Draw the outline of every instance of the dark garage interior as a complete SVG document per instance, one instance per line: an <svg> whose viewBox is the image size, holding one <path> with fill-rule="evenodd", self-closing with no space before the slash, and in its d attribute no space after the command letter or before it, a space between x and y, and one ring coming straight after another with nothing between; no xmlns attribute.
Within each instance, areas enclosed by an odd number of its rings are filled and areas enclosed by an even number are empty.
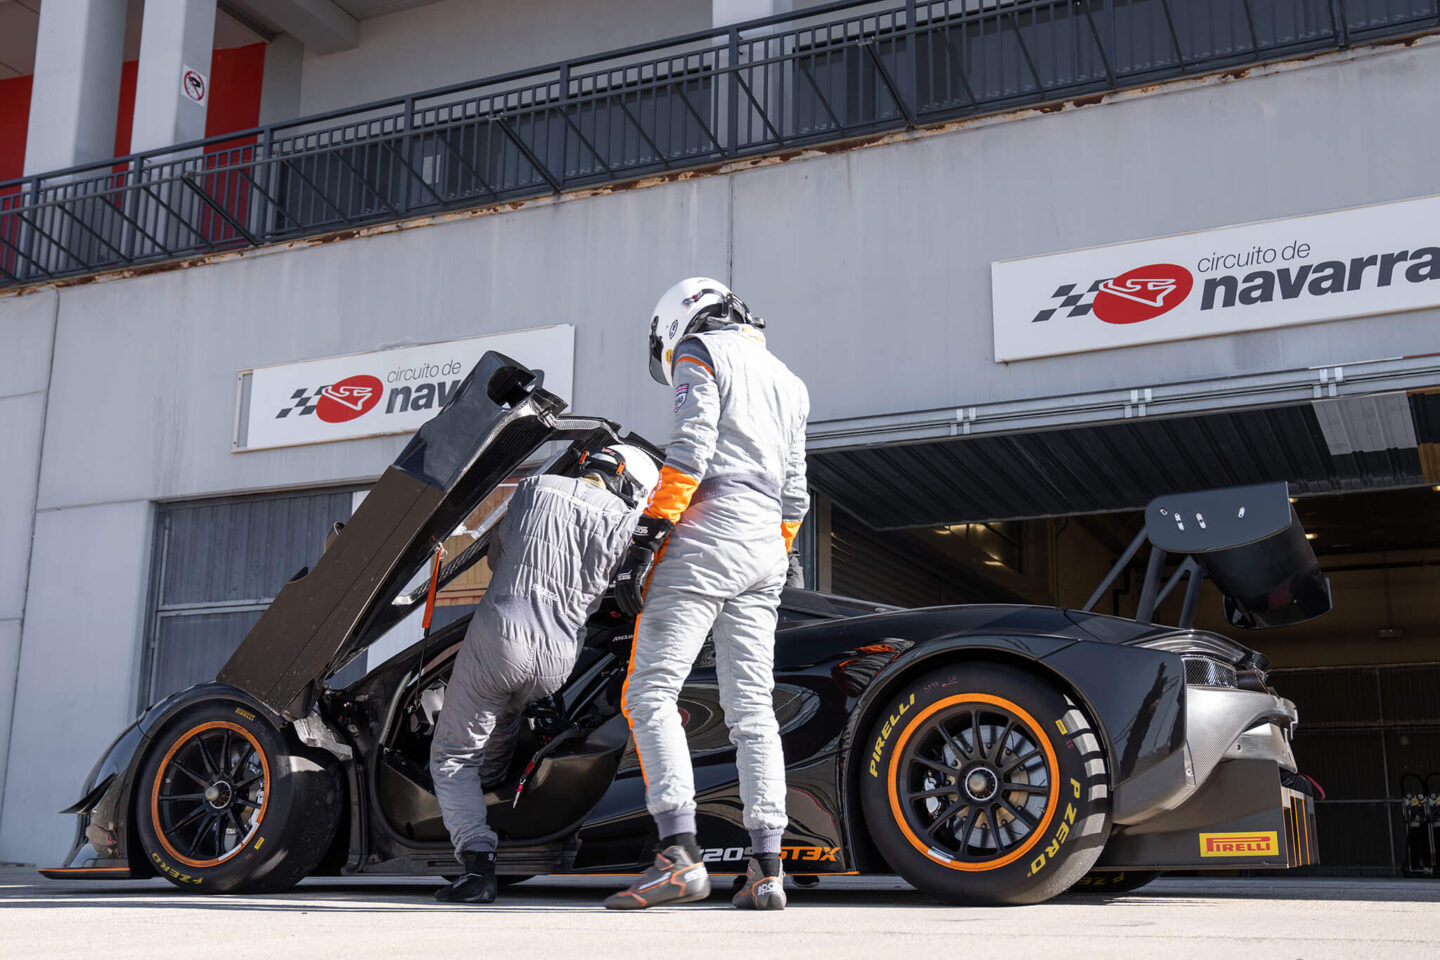
<svg viewBox="0 0 1440 960"><path fill-rule="evenodd" d="M1290 481L1294 504L1332 588L1333 610L1318 619L1278 630L1246 631L1225 624L1218 590L1206 583L1195 626L1229 635L1270 657L1273 686L1297 705L1301 722L1293 743L1298 763L1326 792L1317 809L1322 865L1304 871L1334 875L1403 876L1425 832L1410 837L1403 797L1440 791L1440 487L1433 480L1427 394L1416 417L1416 447L1333 456L1308 406L1149 423L887 448L818 456L817 482L831 497L817 507L817 549L816 582L823 590L906 606L977 602L1082 605L1143 526L1142 505L1157 493L1278 479ZM1148 551L1141 549L1095 609L1133 617ZM1177 590L1157 610L1156 622L1175 623L1184 590ZM1062 515L1061 479L1074 484L1076 511ZM984 512L1007 510L1052 514L1030 519L992 519ZM867 482L891 489L889 502L859 496ZM1171 557L1166 568L1167 579L1181 559ZM1105 509L1128 500L1130 509ZM1154 465L1169 451L1164 470Z"/></svg>

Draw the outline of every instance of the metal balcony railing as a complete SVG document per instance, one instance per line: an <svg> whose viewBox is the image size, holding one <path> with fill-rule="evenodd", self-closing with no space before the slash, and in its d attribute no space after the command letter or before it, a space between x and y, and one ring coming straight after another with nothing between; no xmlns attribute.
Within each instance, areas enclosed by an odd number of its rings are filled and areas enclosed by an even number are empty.
<svg viewBox="0 0 1440 960"><path fill-rule="evenodd" d="M1131 86L1426 31L1440 24L1437 0L915 0L897 5L849 0L765 19L0 184L0 288L196 256L454 209L523 198Z"/></svg>

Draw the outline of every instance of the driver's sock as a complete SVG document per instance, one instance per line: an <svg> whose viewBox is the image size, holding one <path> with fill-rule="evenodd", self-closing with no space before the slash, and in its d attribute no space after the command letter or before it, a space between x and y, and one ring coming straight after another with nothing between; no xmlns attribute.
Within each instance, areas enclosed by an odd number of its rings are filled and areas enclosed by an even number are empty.
<svg viewBox="0 0 1440 960"><path fill-rule="evenodd" d="M662 838L660 844L662 851L672 846L681 846L690 858L692 862L697 863L701 862L701 855L696 836L694 832L672 834Z"/></svg>
<svg viewBox="0 0 1440 960"><path fill-rule="evenodd" d="M781 877L781 866L780 857L784 828L754 828L749 831L751 842L752 854L766 877Z"/></svg>

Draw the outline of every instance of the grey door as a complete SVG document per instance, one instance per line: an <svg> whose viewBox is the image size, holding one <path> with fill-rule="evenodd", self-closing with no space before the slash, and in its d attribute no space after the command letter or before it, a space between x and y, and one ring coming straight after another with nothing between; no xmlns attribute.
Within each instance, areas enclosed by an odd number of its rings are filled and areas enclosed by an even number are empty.
<svg viewBox="0 0 1440 960"><path fill-rule="evenodd" d="M352 511L352 489L166 503L159 506L154 542L150 615L138 697L141 708L196 683L212 679L287 580L318 559L326 532L334 521L348 519Z"/></svg>

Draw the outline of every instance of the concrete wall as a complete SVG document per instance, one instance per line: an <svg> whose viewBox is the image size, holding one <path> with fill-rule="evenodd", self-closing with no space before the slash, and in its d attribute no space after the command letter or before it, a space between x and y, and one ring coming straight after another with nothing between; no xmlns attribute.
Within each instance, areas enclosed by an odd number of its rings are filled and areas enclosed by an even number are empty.
<svg viewBox="0 0 1440 960"><path fill-rule="evenodd" d="M4 809L12 718L15 712L26 588L31 564L31 550L52 341L58 297L53 291L9 299L0 315L0 425L0 813Z"/></svg>
<svg viewBox="0 0 1440 960"><path fill-rule="evenodd" d="M608 0L604 4L582 0L443 0L437 3L360 22L360 44L353 50L324 55L306 52L301 89L302 116L475 79L711 28L711 0Z"/></svg>
<svg viewBox="0 0 1440 960"><path fill-rule="evenodd" d="M63 854L71 826L52 812L68 803L101 746L128 719L140 646L153 500L361 480L375 476L404 440L384 438L242 454L230 453L237 369L562 322L576 325L575 405L662 439L668 419L667 396L645 375L643 337L653 300L674 278L703 273L727 280L771 323L771 345L810 383L814 420L1413 354L1435 349L1435 311L999 365L990 360L989 267L990 260L1431 193L1440 128L1423 122L1440 82L1440 46L1428 43L1104 105L977 126L915 140L286 251L265 251L134 279L69 286L54 294L0 298L0 331L26 331L0 363L0 430L12 431L20 456L0 467L1 500L23 503L31 485L43 378L51 376L33 552L25 520L0 507L0 671L24 609L7 796L0 814L0 859L50 862ZM455 14L455 34L468 35L457 4L438 4L407 16ZM56 317L54 363L49 363L45 316ZM29 557L28 593L13 571ZM401 44L386 56L416 62ZM406 89L443 80L404 79ZM527 48L526 63L550 55Z"/></svg>

